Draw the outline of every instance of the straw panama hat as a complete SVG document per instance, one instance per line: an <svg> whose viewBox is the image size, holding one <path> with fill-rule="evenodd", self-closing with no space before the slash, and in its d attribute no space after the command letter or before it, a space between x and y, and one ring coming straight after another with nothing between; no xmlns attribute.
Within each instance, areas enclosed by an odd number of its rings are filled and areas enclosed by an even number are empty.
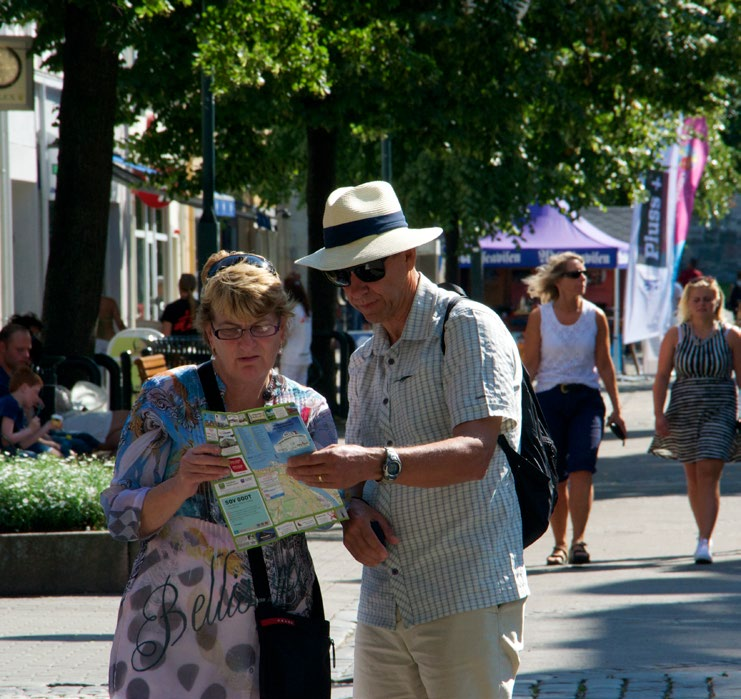
<svg viewBox="0 0 741 699"><path fill-rule="evenodd" d="M355 266L415 248L438 237L443 232L441 227L409 229L396 194L390 184L384 181L374 181L351 187L343 187L332 192L327 200L323 220L323 234L325 247L295 261L297 263L324 271L331 271Z"/></svg>

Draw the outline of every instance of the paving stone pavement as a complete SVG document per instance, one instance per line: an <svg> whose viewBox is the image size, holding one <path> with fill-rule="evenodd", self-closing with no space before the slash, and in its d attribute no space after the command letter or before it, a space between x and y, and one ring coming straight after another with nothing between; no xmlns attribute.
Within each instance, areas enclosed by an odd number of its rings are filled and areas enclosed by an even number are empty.
<svg viewBox="0 0 741 699"><path fill-rule="evenodd" d="M680 465L646 455L652 427L651 393L645 381L621 382L621 393L630 436L625 446L608 434L600 452L594 505L587 537L593 563L587 566L546 567L543 562L553 543L548 533L525 552L531 589L526 612L525 646L514 699L741 699L741 468L729 465L724 473L721 512L716 532L716 562L711 566L695 566L691 560L695 534ZM0 598L0 698L55 699L105 697L108 654L119 602L116 596ZM310 548L322 583L326 609L336 645L333 699L349 699L352 695L354 629L361 568L343 548L339 529L310 535Z"/></svg>

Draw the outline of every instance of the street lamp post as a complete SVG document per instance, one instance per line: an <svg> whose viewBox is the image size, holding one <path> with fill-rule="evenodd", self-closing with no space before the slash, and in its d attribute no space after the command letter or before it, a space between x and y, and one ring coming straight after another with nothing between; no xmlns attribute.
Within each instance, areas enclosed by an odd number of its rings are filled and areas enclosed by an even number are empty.
<svg viewBox="0 0 741 699"><path fill-rule="evenodd" d="M198 268L202 269L210 255L218 250L218 225L214 210L215 172L215 151L214 142L215 116L214 101L211 86L212 78L202 70L201 77L202 123L202 180L203 202L202 214L197 227L197 258Z"/></svg>

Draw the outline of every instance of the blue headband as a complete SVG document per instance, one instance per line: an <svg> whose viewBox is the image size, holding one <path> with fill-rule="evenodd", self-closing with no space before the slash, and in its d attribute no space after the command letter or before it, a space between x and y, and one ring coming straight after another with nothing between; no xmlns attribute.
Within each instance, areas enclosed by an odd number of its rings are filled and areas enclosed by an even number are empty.
<svg viewBox="0 0 741 699"><path fill-rule="evenodd" d="M377 235L395 229L408 227L407 222L401 210L391 214L376 216L324 228L323 233L325 248L332 248L342 246L371 235Z"/></svg>

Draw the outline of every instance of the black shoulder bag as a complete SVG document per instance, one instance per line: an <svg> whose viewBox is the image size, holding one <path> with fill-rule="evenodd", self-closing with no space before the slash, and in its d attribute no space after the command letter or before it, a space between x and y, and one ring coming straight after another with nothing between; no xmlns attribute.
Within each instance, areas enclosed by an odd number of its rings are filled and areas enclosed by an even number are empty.
<svg viewBox="0 0 741 699"><path fill-rule="evenodd" d="M315 576L313 588L313 605L310 616L306 617L288 612L272 604L264 557L261 547L247 550L255 592L258 602L255 613L259 643L259 679L261 699L330 699L331 692L330 648L333 644L329 636L329 623L324 617L323 603L318 580ZM225 410L210 360L197 368L209 409L221 411Z"/></svg>
<svg viewBox="0 0 741 699"><path fill-rule="evenodd" d="M527 371L523 364L522 368L521 399L522 417L520 450L516 452L501 433L498 437L498 444L505 454L514 478L515 486L521 513L522 525L523 548L528 547L543 535L548 528L551 516L557 500L557 490L558 484L556 447L548 431L544 417ZM441 338L441 350L445 355L445 325L452 310L462 297L458 296L450 299L445 313Z"/></svg>

